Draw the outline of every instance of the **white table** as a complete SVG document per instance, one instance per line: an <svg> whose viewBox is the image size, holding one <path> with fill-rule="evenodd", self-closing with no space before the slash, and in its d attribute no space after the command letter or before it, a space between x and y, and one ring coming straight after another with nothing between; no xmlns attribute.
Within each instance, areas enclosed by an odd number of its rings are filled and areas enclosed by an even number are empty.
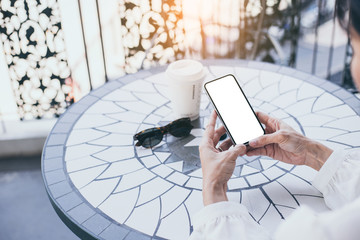
<svg viewBox="0 0 360 240"><path fill-rule="evenodd" d="M111 82L93 91L68 109L60 118L50 134L44 147L42 162L42 170L45 183L52 204L63 221L79 236L85 238L116 239L186 239L192 230L192 218L202 207L201 187L202 177L198 152L198 145L212 108L206 96L202 95L200 119L194 122L194 128L189 137L181 139L165 136L162 143L152 149L146 149L134 146L133 135L139 131L150 127L163 125L174 119L168 98L164 70L165 66L139 72ZM236 76L254 108L282 119L303 134L335 149L359 147L360 131L360 101L349 92L327 81L293 69L264 63L236 60L215 60L203 62L208 72L206 81L231 73ZM275 161L266 157L239 157L233 175L228 184L228 195L230 200L243 203L248 209L252 217L266 228L272 231L300 205L305 204L319 212L327 210L321 195L311 184L316 171L304 166L295 166Z"/></svg>

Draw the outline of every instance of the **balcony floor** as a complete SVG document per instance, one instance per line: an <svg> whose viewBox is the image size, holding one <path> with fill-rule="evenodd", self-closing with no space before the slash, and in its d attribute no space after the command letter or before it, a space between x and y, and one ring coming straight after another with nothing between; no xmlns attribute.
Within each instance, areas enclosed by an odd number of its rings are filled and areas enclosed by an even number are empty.
<svg viewBox="0 0 360 240"><path fill-rule="evenodd" d="M22 239L51 240L69 240L78 239L59 218L51 205L46 193L41 174L40 167L40 156L34 157L12 158L10 159L0 158L0 213L1 211L0 224L1 228L0 235L0 239L15 240Z"/></svg>

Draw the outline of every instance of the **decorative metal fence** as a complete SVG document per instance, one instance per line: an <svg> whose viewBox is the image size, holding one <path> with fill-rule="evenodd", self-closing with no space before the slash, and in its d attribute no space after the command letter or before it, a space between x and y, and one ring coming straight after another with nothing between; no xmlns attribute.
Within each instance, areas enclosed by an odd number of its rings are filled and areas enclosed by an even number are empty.
<svg viewBox="0 0 360 240"><path fill-rule="evenodd" d="M27 119L58 116L65 111L66 107L74 101L71 95L71 87L72 81L69 68L67 64L67 58L63 40L63 33L61 27L59 10L56 1L21 1L1 0L0 23L0 34L11 81L12 89L13 89L20 119Z"/></svg>
<svg viewBox="0 0 360 240"><path fill-rule="evenodd" d="M117 77L122 75L187 57L198 59L213 58L237 58L264 61L296 67L298 56L299 40L304 32L313 31L315 36L312 54L312 69L308 71L316 75L318 56L318 29L324 22L332 20L332 42L329 51L326 77L330 80L334 50L334 35L336 23L333 15L334 1L318 0L171 0L136 0L86 1L78 0L77 5L83 51L82 56L85 60L89 90L77 83L80 79L73 78L71 72L77 71L76 65L68 66L68 53L65 47L60 12L57 0L50 1L30 0L2 0L0 4L0 34L20 119L27 119L57 116L77 98L76 91L82 91L82 95L94 87L94 71L91 57L89 53L94 47L95 43L94 37L89 38L87 33L88 29L97 29L96 36L101 54L97 66L103 66L104 75L99 84L115 78L109 74L112 64L117 66ZM352 55L348 42L347 50L344 54L344 72L341 84L353 90L348 58ZM106 33L117 31L122 39L114 44L121 53L115 63L109 61L115 53L108 49L109 38L115 38ZM103 20L108 16L104 6L111 1L116 9L112 22L118 21L120 27L109 29L109 21ZM93 18L96 24L89 27L90 22L84 17L86 13ZM92 4L96 6L96 12L90 13L85 9Z"/></svg>
<svg viewBox="0 0 360 240"><path fill-rule="evenodd" d="M137 4L136 1L125 0L119 2L119 6L121 25L121 31L123 38L124 55L125 61L124 68L127 73L135 72L142 68L149 68L157 63L164 64L177 59L185 58L185 45L184 43L185 35L183 23L183 15L182 11L181 0L170 0L158 1L157 5L154 1L144 1Z"/></svg>

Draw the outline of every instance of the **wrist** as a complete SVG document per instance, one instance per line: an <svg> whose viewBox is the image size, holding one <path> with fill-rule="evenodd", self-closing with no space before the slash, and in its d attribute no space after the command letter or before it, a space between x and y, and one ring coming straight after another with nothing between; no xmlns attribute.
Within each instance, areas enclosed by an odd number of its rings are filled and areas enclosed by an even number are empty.
<svg viewBox="0 0 360 240"><path fill-rule="evenodd" d="M228 201L226 193L226 182L225 184L215 183L204 183L203 185L203 189L202 193L203 197L203 202L205 206L214 203L224 201Z"/></svg>
<svg viewBox="0 0 360 240"><path fill-rule="evenodd" d="M331 154L332 154L333 150L318 142L311 140L310 139L307 145L307 153L306 157L305 164L306 165L318 171L320 170L320 169L327 160Z"/></svg>

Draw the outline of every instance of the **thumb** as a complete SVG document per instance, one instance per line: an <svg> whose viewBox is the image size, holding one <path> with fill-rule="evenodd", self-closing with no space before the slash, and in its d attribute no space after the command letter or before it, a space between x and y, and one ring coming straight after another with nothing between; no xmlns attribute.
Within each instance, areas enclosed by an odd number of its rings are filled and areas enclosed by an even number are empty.
<svg viewBox="0 0 360 240"><path fill-rule="evenodd" d="M255 148L263 147L264 146L270 144L276 143L280 143L282 140L282 134L281 136L278 132L274 132L276 133L268 134L264 135L259 137L255 139L250 141L249 143L250 147Z"/></svg>
<svg viewBox="0 0 360 240"><path fill-rule="evenodd" d="M231 149L230 150L231 153L237 156L244 155L246 152L246 146L244 144L241 144L237 145Z"/></svg>

